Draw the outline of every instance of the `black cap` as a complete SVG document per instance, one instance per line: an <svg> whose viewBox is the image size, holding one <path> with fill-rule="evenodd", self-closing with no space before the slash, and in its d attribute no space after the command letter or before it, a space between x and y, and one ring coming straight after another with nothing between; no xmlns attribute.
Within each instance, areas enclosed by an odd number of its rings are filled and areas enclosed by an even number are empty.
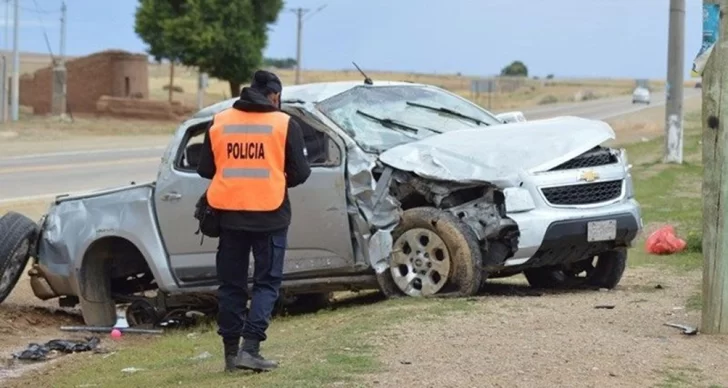
<svg viewBox="0 0 728 388"><path fill-rule="evenodd" d="M279 78L274 73L267 71L263 70L259 70L255 72L251 85L251 89L252 88L259 91L265 94L276 93L281 93L282 89L282 84Z"/></svg>

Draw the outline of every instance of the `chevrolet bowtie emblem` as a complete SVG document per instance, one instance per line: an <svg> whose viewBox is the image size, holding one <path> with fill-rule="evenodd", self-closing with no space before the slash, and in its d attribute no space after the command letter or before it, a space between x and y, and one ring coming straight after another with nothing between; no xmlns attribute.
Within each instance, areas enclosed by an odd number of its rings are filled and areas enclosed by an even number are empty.
<svg viewBox="0 0 728 388"><path fill-rule="evenodd" d="M581 173L579 180L582 180L588 182L592 182L598 179L600 175L596 172L592 170L588 170Z"/></svg>

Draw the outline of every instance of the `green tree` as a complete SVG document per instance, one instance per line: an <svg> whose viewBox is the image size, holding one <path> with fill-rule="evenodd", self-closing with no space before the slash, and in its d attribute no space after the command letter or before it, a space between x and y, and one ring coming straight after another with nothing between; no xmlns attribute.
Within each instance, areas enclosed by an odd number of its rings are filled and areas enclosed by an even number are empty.
<svg viewBox="0 0 728 388"><path fill-rule="evenodd" d="M164 33L165 21L181 16L184 11L183 7L186 0L140 0L140 4L137 8L135 15L135 23L134 28L136 33L148 46L147 53L153 57L156 62L160 63L164 60L169 60L170 66L169 101L171 102L173 98L174 84L174 64L180 61L185 48L172 46L164 38Z"/></svg>
<svg viewBox="0 0 728 388"><path fill-rule="evenodd" d="M523 62L519 61L513 61L512 63L505 67L501 71L501 76L521 76L528 77L528 70L526 66Z"/></svg>
<svg viewBox="0 0 728 388"><path fill-rule="evenodd" d="M143 26L153 26L138 35L150 46L150 54L176 58L184 65L198 68L211 76L228 82L232 96L238 95L242 84L250 81L254 72L263 62L262 52L267 43L268 25L275 22L283 6L283 0L140 0L140 8L145 8L146 3L153 3L147 8L161 10L159 13L137 12L137 24ZM140 18L157 20L139 20Z"/></svg>

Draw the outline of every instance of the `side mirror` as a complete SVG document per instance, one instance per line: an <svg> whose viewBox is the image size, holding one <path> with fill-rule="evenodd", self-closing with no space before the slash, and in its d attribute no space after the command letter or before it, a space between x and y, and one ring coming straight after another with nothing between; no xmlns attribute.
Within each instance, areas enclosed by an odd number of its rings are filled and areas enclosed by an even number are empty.
<svg viewBox="0 0 728 388"><path fill-rule="evenodd" d="M509 112L500 113L495 116L505 124L520 122L526 122L527 120L524 115L522 111L513 111Z"/></svg>

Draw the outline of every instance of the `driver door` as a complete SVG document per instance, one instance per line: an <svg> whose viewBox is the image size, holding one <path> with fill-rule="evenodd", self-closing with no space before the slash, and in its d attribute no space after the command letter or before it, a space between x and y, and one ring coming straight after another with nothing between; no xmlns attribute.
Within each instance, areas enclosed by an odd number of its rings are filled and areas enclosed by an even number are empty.
<svg viewBox="0 0 728 388"><path fill-rule="evenodd" d="M284 274L285 278L306 276L318 273L330 273L345 272L353 268L353 256L346 204L344 165L342 152L344 148L326 134L315 129L316 134L308 132L306 149L319 150L308 155L311 166L311 175L305 183L288 191L292 209L292 221L289 230ZM196 202L209 185L209 181L196 174L197 159L207 124L203 123L190 127L180 143L177 153L167 163L160 175L155 192L155 205L159 226L169 259L171 270L181 286L200 286L217 284L215 259L217 248L217 239L205 237L200 245L202 235L195 235L198 226L193 214ZM250 273L252 274L253 260L251 253ZM309 125L308 130L315 128Z"/></svg>

